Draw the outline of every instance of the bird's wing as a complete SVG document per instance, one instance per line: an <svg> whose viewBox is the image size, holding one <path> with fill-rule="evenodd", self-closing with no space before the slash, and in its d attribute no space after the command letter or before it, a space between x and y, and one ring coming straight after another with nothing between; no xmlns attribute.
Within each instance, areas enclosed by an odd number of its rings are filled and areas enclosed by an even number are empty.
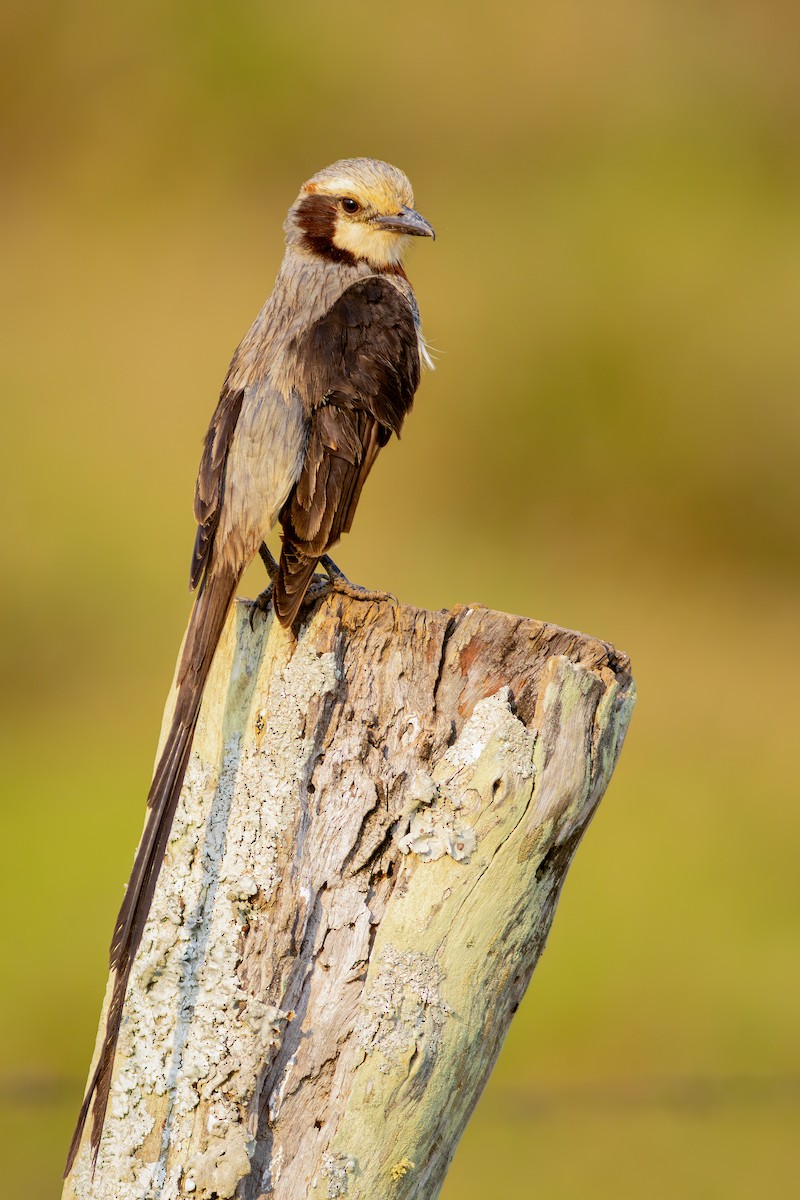
<svg viewBox="0 0 800 1200"><path fill-rule="evenodd" d="M196 588L209 564L215 535L219 520L224 489L227 456L242 406L244 391L240 389L232 390L224 387L206 435L195 491L194 512L198 525L190 573L191 589Z"/></svg>
<svg viewBox="0 0 800 1200"><path fill-rule="evenodd" d="M301 391L310 416L306 451L301 474L281 513L284 543L274 600L277 616L287 626L294 620L319 558L351 527L362 487L379 451L393 433L398 435L419 383L420 365L417 331L411 306L397 288L385 278L371 277L348 288L327 314L309 329L297 347L302 374Z"/></svg>

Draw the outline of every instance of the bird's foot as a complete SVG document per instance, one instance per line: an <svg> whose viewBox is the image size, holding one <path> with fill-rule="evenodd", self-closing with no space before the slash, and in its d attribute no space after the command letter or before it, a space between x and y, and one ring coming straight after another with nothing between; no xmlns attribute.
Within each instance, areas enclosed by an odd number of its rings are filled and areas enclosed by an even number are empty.
<svg viewBox="0 0 800 1200"><path fill-rule="evenodd" d="M332 583L328 577L319 574L315 574L310 582L303 599L303 607L311 606L320 600L331 594L334 589Z"/></svg>
<svg viewBox="0 0 800 1200"><path fill-rule="evenodd" d="M251 631L254 629L254 620L256 613L261 612L266 618L272 605L273 585L271 582L270 585L259 594L254 600L248 601L249 607L249 620Z"/></svg>
<svg viewBox="0 0 800 1200"><path fill-rule="evenodd" d="M350 581L328 555L320 557L320 564L328 577L327 590L336 592L354 600L388 602L395 606L399 603L396 596L388 592L380 590L369 590Z"/></svg>

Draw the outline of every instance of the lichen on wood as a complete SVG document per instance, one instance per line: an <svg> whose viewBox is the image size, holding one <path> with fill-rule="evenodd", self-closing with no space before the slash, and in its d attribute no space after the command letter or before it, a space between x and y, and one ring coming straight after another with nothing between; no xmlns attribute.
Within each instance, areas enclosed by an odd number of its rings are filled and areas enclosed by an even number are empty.
<svg viewBox="0 0 800 1200"><path fill-rule="evenodd" d="M634 690L627 659L605 643L541 623L473 607L437 613L335 596L316 608L294 642L270 617L250 625L247 605L235 606L214 661L168 851L128 991L109 1111L94 1180L88 1149L82 1148L64 1190L78 1200L202 1198L435 1197L543 947L569 862L611 776L633 706Z"/></svg>

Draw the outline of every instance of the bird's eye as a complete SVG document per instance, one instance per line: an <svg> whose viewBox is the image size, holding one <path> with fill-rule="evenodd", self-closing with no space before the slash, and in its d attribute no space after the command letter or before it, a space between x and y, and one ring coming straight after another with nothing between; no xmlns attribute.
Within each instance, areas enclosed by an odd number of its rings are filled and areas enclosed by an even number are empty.
<svg viewBox="0 0 800 1200"><path fill-rule="evenodd" d="M353 214L359 211L360 205L355 199L347 197L341 200L341 206L344 211L350 214Z"/></svg>

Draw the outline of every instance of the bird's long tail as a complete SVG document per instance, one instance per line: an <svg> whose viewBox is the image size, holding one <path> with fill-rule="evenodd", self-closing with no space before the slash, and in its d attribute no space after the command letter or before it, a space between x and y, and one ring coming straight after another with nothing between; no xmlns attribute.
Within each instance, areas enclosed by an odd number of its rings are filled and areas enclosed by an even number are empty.
<svg viewBox="0 0 800 1200"><path fill-rule="evenodd" d="M205 577L191 616L177 678L178 693L172 722L148 795L149 814L114 931L110 953L110 965L114 973L114 985L108 1009L101 1052L86 1093L69 1150L65 1174L72 1168L90 1109L92 1113L91 1142L93 1162L96 1163L105 1118L127 984L154 893L186 771L205 684L240 574L225 565Z"/></svg>

